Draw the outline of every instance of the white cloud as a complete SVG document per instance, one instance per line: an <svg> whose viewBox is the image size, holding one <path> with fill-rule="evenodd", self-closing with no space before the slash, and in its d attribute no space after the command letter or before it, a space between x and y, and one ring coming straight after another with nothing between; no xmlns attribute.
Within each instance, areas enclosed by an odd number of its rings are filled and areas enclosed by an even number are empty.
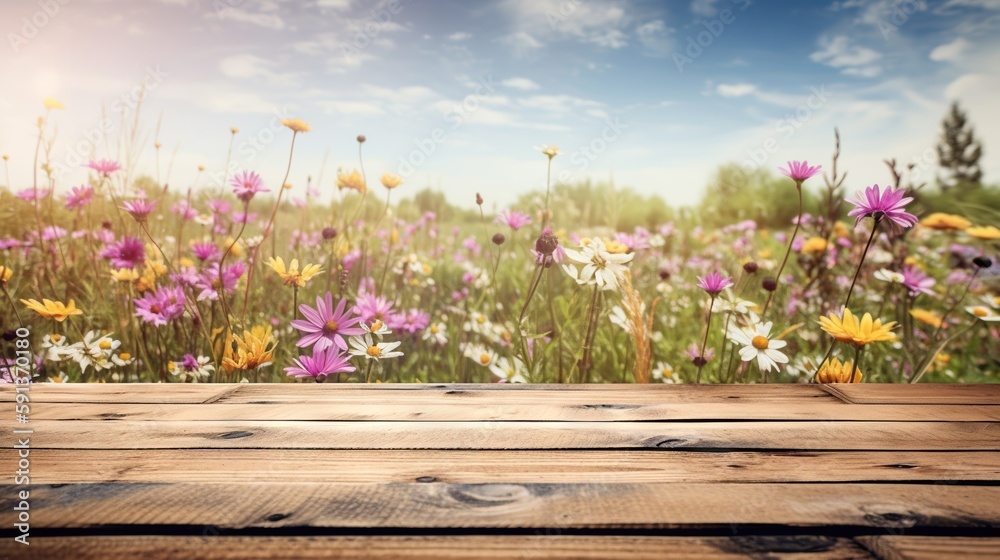
<svg viewBox="0 0 1000 560"><path fill-rule="evenodd" d="M452 41L463 41L472 38L472 34L468 32L455 32L448 36L448 39Z"/></svg>
<svg viewBox="0 0 1000 560"><path fill-rule="evenodd" d="M643 46L645 54L652 56L664 56L668 55L672 44L668 34L672 30L668 30L663 20L654 20L638 26L635 30L639 43Z"/></svg>
<svg viewBox="0 0 1000 560"><path fill-rule="evenodd" d="M850 45L848 36L843 35L832 37L822 37L819 42L820 49L809 56L814 61L835 68L840 68L845 74L872 77L878 75L881 71L881 67L874 63L881 58L881 54L870 48Z"/></svg>
<svg viewBox="0 0 1000 560"><path fill-rule="evenodd" d="M584 2L561 0L505 0L499 4L499 8L511 21L511 28L533 37L544 37L556 40L573 39L607 48L620 48L626 45L628 36L625 31L633 20L629 13L629 4L624 0L590 0Z"/></svg>
<svg viewBox="0 0 1000 560"><path fill-rule="evenodd" d="M544 44L530 34L524 31L519 31L501 38L501 42L509 46L514 52L515 56L523 57L538 49L542 48Z"/></svg>
<svg viewBox="0 0 1000 560"><path fill-rule="evenodd" d="M352 0L317 0L316 5L320 8L331 9L337 11L345 11L349 9L353 3Z"/></svg>
<svg viewBox="0 0 1000 560"><path fill-rule="evenodd" d="M358 115L363 116L372 116L385 114L383 110L377 103L362 101L321 101L316 104L323 109L328 114Z"/></svg>
<svg viewBox="0 0 1000 560"><path fill-rule="evenodd" d="M691 4L691 10L695 15L705 17L713 17L718 13L718 9L716 6L718 0L693 0Z"/></svg>
<svg viewBox="0 0 1000 560"><path fill-rule="evenodd" d="M931 51L929 58L934 61L956 61L971 45L970 41L960 37L949 43L940 45Z"/></svg>
<svg viewBox="0 0 1000 560"><path fill-rule="evenodd" d="M520 90L527 91L540 89L539 85L530 79L521 77L516 77L514 78L506 79L501 82L503 86Z"/></svg>
<svg viewBox="0 0 1000 560"><path fill-rule="evenodd" d="M755 93L757 90L756 86L746 83L739 83L735 84L719 84L716 89L716 91L720 96L732 98L737 97L741 97Z"/></svg>
<svg viewBox="0 0 1000 560"><path fill-rule="evenodd" d="M245 10L241 8L225 6L216 12L214 11L206 14L206 17L217 17L224 21L231 20L254 25L274 30L282 30L286 28L287 24L280 15L270 12L253 12Z"/></svg>

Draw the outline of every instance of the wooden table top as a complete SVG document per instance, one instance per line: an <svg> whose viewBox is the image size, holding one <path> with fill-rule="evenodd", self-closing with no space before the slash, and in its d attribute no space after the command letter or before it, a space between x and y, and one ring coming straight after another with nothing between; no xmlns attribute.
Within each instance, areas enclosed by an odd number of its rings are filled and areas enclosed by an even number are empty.
<svg viewBox="0 0 1000 560"><path fill-rule="evenodd" d="M4 522L0 557L7 558L609 558L1000 558L1000 385L700 385L445 385L265 384L255 385L30 385L27 423L16 419L14 386L0 386L6 444L0 451L0 464L8 465L1 494ZM29 490L30 546L15 543L19 495ZM29 437L30 485L16 485L13 475L24 452L15 442Z"/></svg>

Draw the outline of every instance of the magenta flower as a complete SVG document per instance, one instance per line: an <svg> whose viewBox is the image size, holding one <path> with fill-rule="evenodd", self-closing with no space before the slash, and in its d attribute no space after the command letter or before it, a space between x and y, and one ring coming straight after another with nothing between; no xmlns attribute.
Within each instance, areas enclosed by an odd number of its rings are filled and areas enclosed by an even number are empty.
<svg viewBox="0 0 1000 560"><path fill-rule="evenodd" d="M235 175L229 182L232 187L234 192L239 199L247 204L257 193L269 192L269 190L263 187L262 181L259 175L255 172L249 172L245 170L240 173Z"/></svg>
<svg viewBox="0 0 1000 560"><path fill-rule="evenodd" d="M699 346L695 343L691 343L686 350L685 354L692 362L696 362L698 360L703 360L703 364L709 362L716 356L713 348L706 348L703 357Z"/></svg>
<svg viewBox="0 0 1000 560"><path fill-rule="evenodd" d="M406 312L392 314L386 322L387 326L393 331L403 332L413 334L423 331L430 323L430 316L424 312L414 308Z"/></svg>
<svg viewBox="0 0 1000 560"><path fill-rule="evenodd" d="M148 292L141 297L134 300L136 311L135 315L144 321L158 327L166 325L172 320L178 318L183 314L186 301L183 289L177 286L160 288L154 292Z"/></svg>
<svg viewBox="0 0 1000 560"><path fill-rule="evenodd" d="M141 198L124 202L121 208L129 213L138 223L145 223L148 217L155 209L156 205L155 201L151 201Z"/></svg>
<svg viewBox="0 0 1000 560"><path fill-rule="evenodd" d="M895 227L904 228L912 227L918 221L914 215L905 212L905 205L912 201L912 197L904 197L905 193L903 189L894 190L891 186L887 186L883 192L877 184L862 191L857 191L855 200L847 200L856 207L847 214L856 218L856 227L864 218L871 217L878 223L884 219L889 219Z"/></svg>
<svg viewBox="0 0 1000 560"><path fill-rule="evenodd" d="M107 177L111 174L121 169L121 165L114 161L105 159L99 160L92 160L84 166L93 170L103 177Z"/></svg>
<svg viewBox="0 0 1000 560"><path fill-rule="evenodd" d="M817 174L822 169L822 165L813 166L809 166L807 161L787 161L787 168L777 167L781 172L795 181L800 184L807 179Z"/></svg>
<svg viewBox="0 0 1000 560"><path fill-rule="evenodd" d="M907 266L902 270L903 280L903 284L909 291L910 297L915 297L922 293L928 295L934 295L934 291L930 288L935 285L936 281L921 270L912 266Z"/></svg>
<svg viewBox="0 0 1000 560"><path fill-rule="evenodd" d="M110 244L101 251L100 256L111 261L111 264L114 269L131 269L143 264L145 261L145 250L144 245L140 239L132 237L126 237L118 242Z"/></svg>
<svg viewBox="0 0 1000 560"><path fill-rule="evenodd" d="M208 299L213 301L218 299L218 291L221 287L227 293L234 290L239 279L246 271L246 266L242 261L238 261L223 269L220 277L219 266L209 266L200 274L196 283L196 287L200 289L197 299L201 301Z"/></svg>
<svg viewBox="0 0 1000 560"><path fill-rule="evenodd" d="M353 308L347 308L347 300L342 298L334 309L331 295L328 291L324 297L317 296L315 309L303 304L299 306L299 310L306 320L291 320L292 327L300 331L303 335L295 345L299 347L315 346L315 350L325 350L334 346L345 351L348 347L344 336L355 336L365 334L358 324L360 317L354 313Z"/></svg>
<svg viewBox="0 0 1000 560"><path fill-rule="evenodd" d="M529 215L518 211L510 210L504 210L494 221L499 224L506 225L515 231L531 223L532 221Z"/></svg>
<svg viewBox="0 0 1000 560"><path fill-rule="evenodd" d="M192 244L192 251L197 258L202 261L211 261L218 260L221 256L221 252L215 244L210 242L201 242Z"/></svg>
<svg viewBox="0 0 1000 560"><path fill-rule="evenodd" d="M733 284L733 282L731 278L723 276L718 272L714 272L703 277L699 277L698 287L704 290L713 298L719 294L719 293Z"/></svg>
<svg viewBox="0 0 1000 560"><path fill-rule="evenodd" d="M231 209L231 205L226 200L222 199L213 199L208 201L207 205L209 209L216 214L225 214L229 213Z"/></svg>
<svg viewBox="0 0 1000 560"><path fill-rule="evenodd" d="M36 200L42 200L49 194L50 190L40 189L29 188L18 191L16 194L17 197L28 202L33 202Z"/></svg>
<svg viewBox="0 0 1000 560"><path fill-rule="evenodd" d="M90 204L92 200L94 192L92 187L85 185L73 187L66 197L65 207L70 210L74 210Z"/></svg>
<svg viewBox="0 0 1000 560"><path fill-rule="evenodd" d="M383 297L379 297L372 294L363 294L358 296L357 303L353 310L361 316L361 321L369 324L374 320L386 322L392 313L393 303L388 301Z"/></svg>
<svg viewBox="0 0 1000 560"><path fill-rule="evenodd" d="M309 377L319 380L331 374L354 372L356 368L349 363L349 355L332 348L327 350L314 349L312 356L303 356L293 359L294 365L283 368L286 374L290 377L304 378Z"/></svg>
<svg viewBox="0 0 1000 560"><path fill-rule="evenodd" d="M186 200L180 200L171 207L171 212L178 215L185 221L189 221L197 217L198 213Z"/></svg>

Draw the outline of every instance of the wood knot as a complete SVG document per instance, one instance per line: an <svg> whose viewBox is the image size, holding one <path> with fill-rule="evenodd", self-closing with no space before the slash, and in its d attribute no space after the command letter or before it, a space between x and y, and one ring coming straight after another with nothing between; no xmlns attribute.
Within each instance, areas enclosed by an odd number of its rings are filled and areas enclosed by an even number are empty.
<svg viewBox="0 0 1000 560"><path fill-rule="evenodd" d="M421 476L414 479L419 483L432 483L437 481L436 477L432 476Z"/></svg>
<svg viewBox="0 0 1000 560"><path fill-rule="evenodd" d="M220 435L219 438L224 439L235 439L247 437L252 436L254 432L244 431L232 431Z"/></svg>

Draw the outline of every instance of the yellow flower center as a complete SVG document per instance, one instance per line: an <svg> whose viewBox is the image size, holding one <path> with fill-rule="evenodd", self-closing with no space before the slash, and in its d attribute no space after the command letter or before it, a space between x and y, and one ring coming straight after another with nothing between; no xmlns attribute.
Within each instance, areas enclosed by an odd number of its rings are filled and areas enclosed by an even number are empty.
<svg viewBox="0 0 1000 560"><path fill-rule="evenodd" d="M370 330L374 332L378 331L383 328L383 324L381 321L377 320L372 323Z"/></svg>
<svg viewBox="0 0 1000 560"><path fill-rule="evenodd" d="M108 350L110 349L112 345L110 341L107 340L103 340L98 343L101 350Z"/></svg>
<svg viewBox="0 0 1000 560"><path fill-rule="evenodd" d="M985 308L981 307L975 307L973 310L973 314L977 317L985 317L989 315L988 311Z"/></svg>
<svg viewBox="0 0 1000 560"><path fill-rule="evenodd" d="M484 316L480 316L476 319L479 324L484 324L486 321L486 317Z"/></svg>
<svg viewBox="0 0 1000 560"><path fill-rule="evenodd" d="M329 333L333 333L337 331L339 326L337 322L330 320L325 323L323 328L325 332Z"/></svg>
<svg viewBox="0 0 1000 560"><path fill-rule="evenodd" d="M751 343L753 347L759 350L763 350L769 348L769 339L761 335L757 335L752 339Z"/></svg>
<svg viewBox="0 0 1000 560"><path fill-rule="evenodd" d="M118 358L122 360L123 361L128 361L131 359L131 355L128 353L121 353Z"/></svg>
<svg viewBox="0 0 1000 560"><path fill-rule="evenodd" d="M487 365L491 362L491 358L489 354L486 353L482 353L479 358L480 363L483 365Z"/></svg>
<svg viewBox="0 0 1000 560"><path fill-rule="evenodd" d="M438 333L440 329L439 328L437 325L432 325L434 326L431 326L430 330L432 334L436 334Z"/></svg>
<svg viewBox="0 0 1000 560"><path fill-rule="evenodd" d="M374 345L367 348L366 352L368 356L378 358L381 354L381 349L377 346Z"/></svg>
<svg viewBox="0 0 1000 560"><path fill-rule="evenodd" d="M62 341L62 335L58 334L59 333L55 333L50 336L50 341L58 343L61 339Z"/></svg>

